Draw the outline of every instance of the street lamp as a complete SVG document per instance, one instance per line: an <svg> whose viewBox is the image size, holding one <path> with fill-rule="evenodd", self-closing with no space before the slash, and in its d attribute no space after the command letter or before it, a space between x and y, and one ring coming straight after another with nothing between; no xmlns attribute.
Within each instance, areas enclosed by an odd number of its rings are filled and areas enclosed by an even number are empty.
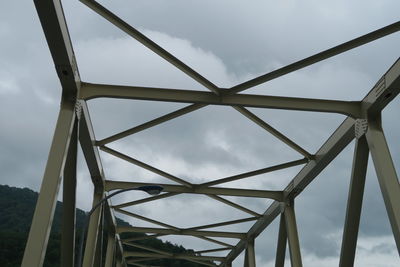
<svg viewBox="0 0 400 267"><path fill-rule="evenodd" d="M143 191L151 195L157 195L161 193L163 189L163 187L162 186L154 185L145 185L145 186L123 189L116 191L110 194L99 201L88 213L86 217L83 230L80 241L79 248L79 252L77 262L77 267L81 267L82 265L83 242L84 238L86 234L89 220L93 212L106 201L112 197L116 195L124 192L136 190L139 191Z"/></svg>

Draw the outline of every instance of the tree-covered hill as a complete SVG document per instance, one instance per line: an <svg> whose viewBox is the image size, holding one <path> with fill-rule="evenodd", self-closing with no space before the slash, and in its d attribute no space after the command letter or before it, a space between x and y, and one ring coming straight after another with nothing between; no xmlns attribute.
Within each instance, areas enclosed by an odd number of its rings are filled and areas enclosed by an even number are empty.
<svg viewBox="0 0 400 267"><path fill-rule="evenodd" d="M0 185L0 266L5 267L15 267L20 266L36 202L38 195L39 194L27 188L17 188L4 185ZM60 266L60 246L61 236L60 231L61 227L62 203L58 202L57 204L50 237L44 265L46 267L55 267ZM188 250L181 246L176 245L155 238L138 241L137 243L146 246L172 253L182 253L193 254L193 250ZM160 259L149 262L143 262L142 264L171 267L198 267L205 266L183 260L165 259ZM82 229L85 216L85 212L77 208L76 219L77 229ZM130 247L125 247L126 250L135 251L143 251L143 250ZM129 225L127 222L117 219L119 225Z"/></svg>

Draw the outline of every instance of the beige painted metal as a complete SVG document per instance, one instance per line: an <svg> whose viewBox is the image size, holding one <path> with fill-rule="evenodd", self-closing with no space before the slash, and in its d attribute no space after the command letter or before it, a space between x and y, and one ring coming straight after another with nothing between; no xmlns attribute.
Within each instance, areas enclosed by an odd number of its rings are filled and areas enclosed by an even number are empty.
<svg viewBox="0 0 400 267"><path fill-rule="evenodd" d="M95 259L96 251L98 242L97 242L101 217L103 206L101 206L95 210L90 218L87 235L83 261L83 266L86 267L92 267L94 263ZM102 193L94 193L92 206L94 207L104 196L104 194Z"/></svg>
<svg viewBox="0 0 400 267"><path fill-rule="evenodd" d="M273 166L260 169L240 174L236 175L207 182L200 184L200 186L211 186L229 182L235 181L246 178L271 172L279 170L296 166L307 163L309 160L305 158L280 164Z"/></svg>
<svg viewBox="0 0 400 267"><path fill-rule="evenodd" d="M103 146L99 148L101 149L101 150L106 152L119 158L129 162L147 170L164 177L175 182L183 185L187 187L192 188L191 184L181 179L163 171L149 165L126 155L110 148Z"/></svg>
<svg viewBox="0 0 400 267"><path fill-rule="evenodd" d="M160 250L145 246L134 243L123 242L123 244L127 245L128 246L139 248L145 250L153 252L161 255L170 256L172 257L175 254L167 252Z"/></svg>
<svg viewBox="0 0 400 267"><path fill-rule="evenodd" d="M255 240L252 238L247 241L246 255L247 253L247 266L250 267L256 267L256 263L255 246Z"/></svg>
<svg viewBox="0 0 400 267"><path fill-rule="evenodd" d="M184 63L144 35L117 16L100 4L95 1L87 0L81 0L81 2L85 4L94 11L103 17L123 31L163 58L170 63L195 80L214 93L218 94L218 87L195 71Z"/></svg>
<svg viewBox="0 0 400 267"><path fill-rule="evenodd" d="M106 180L105 183L106 191L135 187L143 186L148 185L159 185L163 187L165 192L181 193L202 194L222 195L231 196L251 197L260 198L266 198L273 199L279 201L283 201L283 193L280 191L256 190L239 189L233 188L209 187L197 187L189 188L181 185L161 184L143 183L118 181Z"/></svg>
<svg viewBox="0 0 400 267"><path fill-rule="evenodd" d="M199 253L200 254L205 253L209 253L228 250L231 248L215 248L217 249L213 249L203 250L195 251L195 253Z"/></svg>
<svg viewBox="0 0 400 267"><path fill-rule="evenodd" d="M191 230L187 229L183 229L179 231L179 235L205 236L208 237L216 237L233 238L242 239L246 237L245 233L232 232L212 231ZM157 233L171 235L175 235L178 233L174 230L160 228L140 227L132 227L121 226L117 227L117 233L126 232L149 233Z"/></svg>
<svg viewBox="0 0 400 267"><path fill-rule="evenodd" d="M75 109L75 103L62 102L60 112L57 121L56 127L47 162L45 171L31 226L21 266L24 267L31 267L42 266L53 219L61 178L63 172L71 136L76 118Z"/></svg>
<svg viewBox="0 0 400 267"><path fill-rule="evenodd" d="M113 267L114 263L115 252L116 246L115 247L116 243L115 235L110 233L111 234L108 234L107 248L106 252L105 265L103 266L108 267Z"/></svg>
<svg viewBox="0 0 400 267"><path fill-rule="evenodd" d="M171 256L167 255L162 255L154 253L134 252L125 252L124 255L126 257L139 257L158 258L162 258L181 259L199 259L210 260L223 261L224 259L224 257L211 256L192 256L183 254L179 255L180 254L175 254Z"/></svg>
<svg viewBox="0 0 400 267"><path fill-rule="evenodd" d="M180 194L178 193L164 193L159 195L145 198L133 201L122 203L123 204L114 205L113 208L119 209L132 206L149 202L156 200L162 199L174 196Z"/></svg>
<svg viewBox="0 0 400 267"><path fill-rule="evenodd" d="M235 109L240 113L267 131L274 136L305 157L311 160L312 156L312 155L303 148L291 140L283 134L267 123L245 108L240 106L234 106Z"/></svg>
<svg viewBox="0 0 400 267"><path fill-rule="evenodd" d="M206 106L207 105L201 104L193 104L173 112L167 114L163 116L142 124L129 129L96 142L97 146L103 146L111 142L113 142L133 134L137 133L165 122L186 114L197 110Z"/></svg>
<svg viewBox="0 0 400 267"><path fill-rule="evenodd" d="M275 267L284 267L286 252L287 238L286 223L284 214L280 214L280 221L278 237L277 248L275 260Z"/></svg>
<svg viewBox="0 0 400 267"><path fill-rule="evenodd" d="M358 101L345 101L318 99L300 98L245 94L233 95L223 94L218 96L213 93L209 92L190 90L182 90L158 88L127 86L98 84L82 83L79 98L85 100L103 97L112 98L147 100L170 102L196 103L201 104L224 105L233 106L242 106L260 108L281 109L320 112L337 113L351 116L357 118L361 116L361 103Z"/></svg>
<svg viewBox="0 0 400 267"><path fill-rule="evenodd" d="M78 134L78 122L75 121L71 135L69 148L65 164L63 178L63 199L61 245L61 267L67 267L74 266L75 260L75 238L76 208L76 185L77 181L76 178L77 156Z"/></svg>
<svg viewBox="0 0 400 267"><path fill-rule="evenodd" d="M398 178L385 137L383 131L380 118L376 118L375 120L369 120L368 125L368 130L366 134L368 143L380 186L394 236L399 254L400 254L400 186Z"/></svg>
<svg viewBox="0 0 400 267"><path fill-rule="evenodd" d="M348 196L346 215L344 228L339 267L350 267L354 265L354 261L356 249L361 212L367 168L369 151L365 135L364 135L357 139L354 152L352 172Z"/></svg>
<svg viewBox="0 0 400 267"><path fill-rule="evenodd" d="M215 195L208 194L207 196L218 201L230 206L237 209L254 216L256 217L260 217L261 216L260 214L253 211L236 203L233 202L219 196Z"/></svg>
<svg viewBox="0 0 400 267"><path fill-rule="evenodd" d="M302 267L302 263L300 247L299 241L296 221L294 208L293 203L288 203L285 207L284 213L286 225L286 229L289 246L289 247L291 262L292 267Z"/></svg>
<svg viewBox="0 0 400 267"><path fill-rule="evenodd" d="M349 41L326 50L283 67L245 82L237 85L231 88L230 90L233 94L253 87L274 79L309 66L316 63L327 59L350 50L381 38L387 35L400 31L400 22L396 22L392 24L356 38Z"/></svg>

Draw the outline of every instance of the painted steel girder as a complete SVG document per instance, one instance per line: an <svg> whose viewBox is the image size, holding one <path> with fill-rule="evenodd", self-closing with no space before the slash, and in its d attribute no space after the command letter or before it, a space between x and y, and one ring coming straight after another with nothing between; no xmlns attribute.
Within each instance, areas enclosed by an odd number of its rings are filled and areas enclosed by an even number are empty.
<svg viewBox="0 0 400 267"><path fill-rule="evenodd" d="M123 189L148 185L158 185L164 187L163 191L168 192L186 193L199 194L224 195L231 196L252 197L261 198L266 198L273 199L279 201L283 201L283 191L271 191L263 190L243 189L229 188L213 187L197 187L189 188L181 185L161 184L144 183L132 182L116 181L106 180L105 185L105 190L108 191L119 189Z"/></svg>
<svg viewBox="0 0 400 267"><path fill-rule="evenodd" d="M225 92L218 96L210 92L188 90L182 90L158 88L110 85L100 84L82 83L79 98L84 100L88 100L101 97L146 100L176 102L204 104L253 107L260 108L282 109L306 111L323 112L338 113L357 118L361 117L361 103L357 101L344 101L317 99L286 97L271 96L261 95L239 94L232 95Z"/></svg>

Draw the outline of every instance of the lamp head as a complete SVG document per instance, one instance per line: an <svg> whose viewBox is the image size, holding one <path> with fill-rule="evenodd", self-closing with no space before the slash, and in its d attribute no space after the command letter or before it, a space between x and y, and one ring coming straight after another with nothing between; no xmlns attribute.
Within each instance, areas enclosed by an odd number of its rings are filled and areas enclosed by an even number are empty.
<svg viewBox="0 0 400 267"><path fill-rule="evenodd" d="M162 186L154 185L148 185L144 186L141 186L136 188L136 190L140 190L145 192L151 195L157 195L161 193L164 188Z"/></svg>

